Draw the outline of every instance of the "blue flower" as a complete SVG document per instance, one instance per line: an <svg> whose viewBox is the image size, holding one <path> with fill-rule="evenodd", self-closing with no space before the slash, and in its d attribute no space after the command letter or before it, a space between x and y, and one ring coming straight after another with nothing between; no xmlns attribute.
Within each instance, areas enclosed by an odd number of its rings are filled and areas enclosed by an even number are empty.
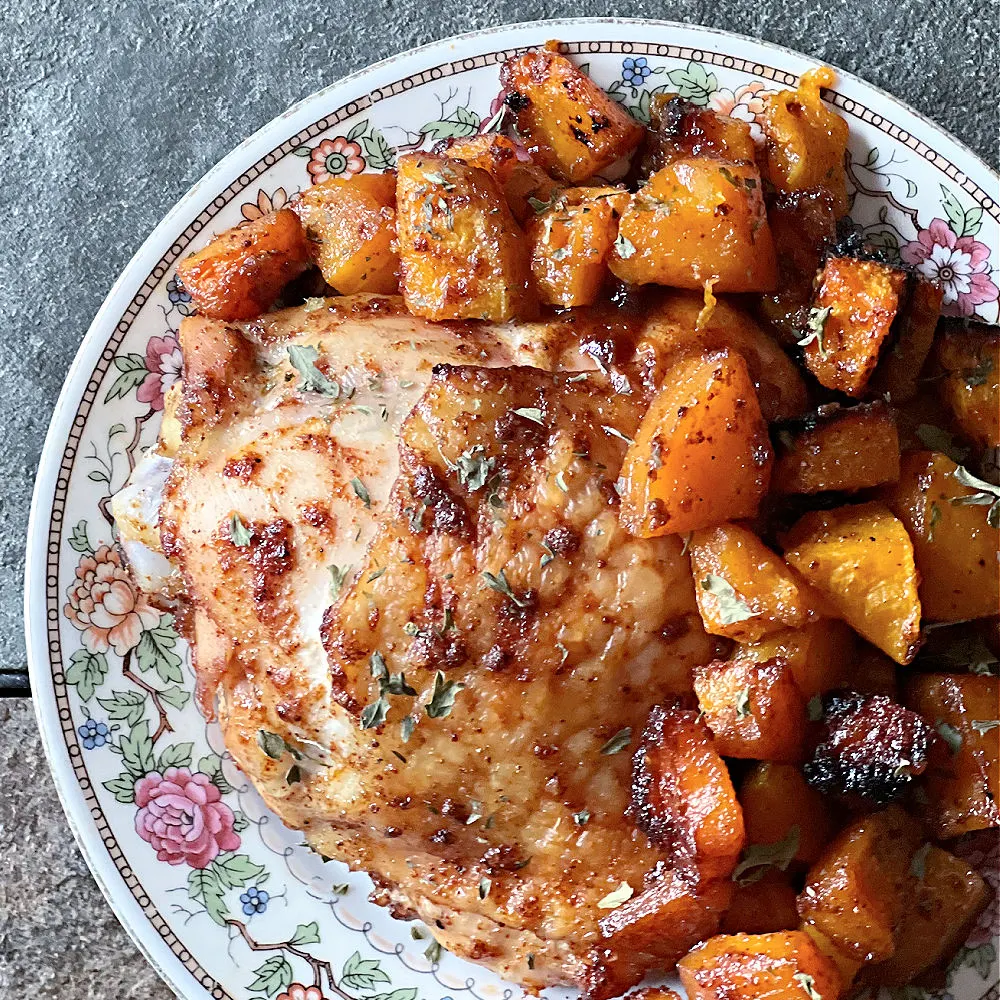
<svg viewBox="0 0 1000 1000"><path fill-rule="evenodd" d="M108 726L102 722L97 722L93 719L87 719L85 723L78 728L78 732L82 740L84 748L88 750L96 748L102 747L108 742L109 732Z"/></svg>
<svg viewBox="0 0 1000 1000"><path fill-rule="evenodd" d="M642 86L646 78L651 75L652 70L648 65L647 59L643 57L636 58L628 57L623 60L623 68L622 73L623 81L628 85L635 87Z"/></svg>
<svg viewBox="0 0 1000 1000"><path fill-rule="evenodd" d="M168 281L166 287L168 295L169 301L174 304L181 303L187 303L191 301L190 295L184 287L178 280L176 276L172 276Z"/></svg>
<svg viewBox="0 0 1000 1000"><path fill-rule="evenodd" d="M250 916L258 913L262 913L266 910L269 899L269 895L267 891L251 886L240 897L244 914Z"/></svg>

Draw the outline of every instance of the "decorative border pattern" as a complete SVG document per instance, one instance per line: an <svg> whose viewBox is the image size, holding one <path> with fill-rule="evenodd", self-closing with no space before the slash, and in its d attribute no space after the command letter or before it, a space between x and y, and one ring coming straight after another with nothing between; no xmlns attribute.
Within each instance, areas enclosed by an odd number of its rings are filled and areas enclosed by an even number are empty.
<svg viewBox="0 0 1000 1000"><path fill-rule="evenodd" d="M209 994L219 1000L232 1000L231 995L203 969L179 939L147 895L117 843L88 775L69 705L60 630L59 563L68 490L82 436L98 392L120 346L151 294L186 248L232 200L275 164L319 135L387 99L419 86L499 64L525 48L498 50L441 64L375 89L304 128L268 152L218 194L188 226L148 274L118 322L87 382L62 454L49 521L46 576L46 615L49 656L60 723L70 762L94 822L111 859L138 905L167 946ZM690 46L645 42L591 41L566 43L563 50L573 55L606 54L643 55L697 62L742 72L785 86L795 86L799 76L766 64ZM944 156L861 103L832 90L823 96L847 115L863 121L910 148L968 194L992 218L1000 221L1000 208L995 200Z"/></svg>

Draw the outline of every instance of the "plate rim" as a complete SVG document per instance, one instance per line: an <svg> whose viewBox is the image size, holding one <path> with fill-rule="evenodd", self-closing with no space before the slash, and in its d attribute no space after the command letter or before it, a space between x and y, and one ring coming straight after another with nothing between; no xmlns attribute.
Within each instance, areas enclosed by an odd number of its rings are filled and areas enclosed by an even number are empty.
<svg viewBox="0 0 1000 1000"><path fill-rule="evenodd" d="M345 103L367 92L356 85L376 79L402 62L422 63L431 52L453 60L457 50L479 45L482 39L510 32L539 35L525 44L534 45L565 30L650 27L658 31L677 29L776 53L779 66L832 66L842 84L877 95L883 108L910 115L922 128L962 155L955 168L979 187L960 162L963 157L996 188L1000 175L983 158L942 126L891 93L824 60L777 43L710 26L665 19L598 16L513 22L448 36L394 54L352 72L307 95L267 121L228 152L189 187L142 242L113 283L84 334L68 368L42 445L31 502L25 543L24 604L25 641L32 702L46 761L70 830L106 902L144 958L177 997L194 997L180 980L194 977L158 934L150 933L151 921L123 881L119 869L109 870L108 848L95 826L80 823L79 817L87 808L64 746L56 746L59 718L46 632L45 601L48 536L59 474L69 431L83 397L92 366L106 346L109 335L177 235L178 225L196 206L203 210L203 190L214 191L221 179L235 177L258 159L263 142L285 135L303 113L337 92L344 92Z"/></svg>

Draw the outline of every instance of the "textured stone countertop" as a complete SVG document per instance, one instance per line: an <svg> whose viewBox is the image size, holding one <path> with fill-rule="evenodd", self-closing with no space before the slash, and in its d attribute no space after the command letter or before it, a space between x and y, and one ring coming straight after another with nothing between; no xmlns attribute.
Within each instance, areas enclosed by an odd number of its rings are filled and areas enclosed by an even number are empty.
<svg viewBox="0 0 1000 1000"><path fill-rule="evenodd" d="M0 356L0 581L0 669L24 670L21 591L24 535L34 472L52 407L80 339L116 276L168 208L222 155L293 102L355 69L418 44L474 28L547 17L611 14L676 19L720 27L788 45L850 70L903 98L997 166L997 112L993 68L1000 35L994 0L974 5L941 0L766 0L670 0L608 5L592 0L464 0L440 5L384 0L349 5L339 0L171 0L71 3L66 0L6 0L0 7L0 310L4 348ZM133 947L99 893L72 839L49 777L28 700L0 700L0 997L16 1000L165 1000L171 995Z"/></svg>

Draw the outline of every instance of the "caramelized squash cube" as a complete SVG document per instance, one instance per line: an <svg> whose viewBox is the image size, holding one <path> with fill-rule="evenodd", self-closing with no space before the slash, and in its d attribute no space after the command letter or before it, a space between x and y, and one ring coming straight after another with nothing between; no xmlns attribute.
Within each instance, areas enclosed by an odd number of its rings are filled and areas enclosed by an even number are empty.
<svg viewBox="0 0 1000 1000"><path fill-rule="evenodd" d="M901 664L910 663L919 648L921 608L917 590L919 578L914 561L913 545L902 523L881 502L863 504L807 513L793 526L786 540L785 560L827 598L829 606L861 635Z"/></svg>
<svg viewBox="0 0 1000 1000"><path fill-rule="evenodd" d="M899 440L893 410L882 401L844 408L834 405L822 408L813 415L778 429L775 465L772 480L772 492L783 494L813 494L826 491L853 492L896 480L899 476Z"/></svg>
<svg viewBox="0 0 1000 1000"><path fill-rule="evenodd" d="M526 225L526 234L531 250L531 268L540 299L545 304L563 307L588 305L597 301L608 274L607 261L617 234L618 220L629 198L627 192L612 188L579 188L562 191Z"/></svg>
<svg viewBox="0 0 1000 1000"><path fill-rule="evenodd" d="M797 929L799 921L796 906L796 892L787 877L780 873L775 873L775 877L765 876L762 880L749 884L736 886L728 909L724 915L720 930L725 934L765 934L778 931Z"/></svg>
<svg viewBox="0 0 1000 1000"><path fill-rule="evenodd" d="M501 83L508 93L507 103L515 114L518 133L537 163L554 176L570 183L579 184L634 150L643 139L643 129L624 109L567 59L548 46L541 50L530 51L504 63L500 72Z"/></svg>
<svg viewBox="0 0 1000 1000"><path fill-rule="evenodd" d="M980 448L1000 446L1000 334L994 329L975 324L948 328L935 344L935 360L943 376L937 383L939 397L951 411L963 434Z"/></svg>
<svg viewBox="0 0 1000 1000"><path fill-rule="evenodd" d="M471 318L502 322L531 313L534 303L529 291L529 268L527 243L493 177L483 169L435 154L413 153L398 158L397 221L404 301L412 314L435 320Z"/></svg>
<svg viewBox="0 0 1000 1000"><path fill-rule="evenodd" d="M757 642L765 635L787 628L798 628L820 617L823 600L782 558L767 548L753 532L735 523L695 531L688 546L699 609L707 632L745 642Z"/></svg>
<svg viewBox="0 0 1000 1000"><path fill-rule="evenodd" d="M803 996L825 1000L836 1000L843 988L840 975L835 965L820 951L809 937L799 930L763 934L739 934L713 937L696 947L678 963L678 974L690 1000L802 1000Z"/></svg>
<svg viewBox="0 0 1000 1000"><path fill-rule="evenodd" d="M905 703L920 714L941 735L947 746L937 759L932 759L924 785L930 803L927 818L937 837L946 839L977 830L1000 826L1000 766L997 761L1000 750L1000 706L998 702L998 678L991 676L935 674L923 674L911 678L906 689Z"/></svg>
<svg viewBox="0 0 1000 1000"><path fill-rule="evenodd" d="M809 321L810 331L802 341L806 365L822 385L856 397L863 392L878 363L880 353L889 336L906 282L906 272L874 261L830 256L820 274Z"/></svg>
<svg viewBox="0 0 1000 1000"><path fill-rule="evenodd" d="M507 184L519 163L516 144L508 137L494 133L456 139L441 151L449 158L460 160L472 166L483 169L493 177L501 188Z"/></svg>
<svg viewBox="0 0 1000 1000"><path fill-rule="evenodd" d="M767 489L770 473L771 453L765 425L746 364L740 355L726 350L682 356L670 367L663 387L650 405L624 458L621 475L625 485L621 495L620 520L632 534L644 537L686 532L731 520L754 516Z"/></svg>
<svg viewBox="0 0 1000 1000"><path fill-rule="evenodd" d="M515 218L523 227L540 211L555 201L563 186L534 164L527 162L517 161L503 187L504 195Z"/></svg>
<svg viewBox="0 0 1000 1000"><path fill-rule="evenodd" d="M624 282L635 285L654 284L698 290L710 282L715 293L762 291L773 289L777 276L775 252L762 196L760 176L755 163L690 157L677 159L652 175L643 187L633 196L622 217L610 264L611 271Z"/></svg>
<svg viewBox="0 0 1000 1000"><path fill-rule="evenodd" d="M1000 529L989 524L990 495L963 484L956 476L958 466L947 456L938 452L921 451L907 454L904 458L898 482L884 492L885 501L905 526L912 540L917 568L921 578L919 593L924 619L932 621L961 621L995 615L1000 605L1000 580L998 576L997 553L1000 548ZM987 501L984 505L969 502L982 497Z"/></svg>
<svg viewBox="0 0 1000 1000"><path fill-rule="evenodd" d="M908 402L917 396L919 388L919 378L932 348L941 308L943 292L940 286L917 275L910 277L910 288L905 305L896 324L895 341L890 349L885 352L871 384L878 393L887 394L894 406Z"/></svg>
<svg viewBox="0 0 1000 1000"><path fill-rule="evenodd" d="M794 828L798 829L797 846L793 860L804 865L812 864L818 858L834 832L833 819L830 808L821 794L809 786L799 768L789 764L765 762L757 765L745 776L738 795L743 811L747 843L753 845L773 845L786 840Z"/></svg>
<svg viewBox="0 0 1000 1000"><path fill-rule="evenodd" d="M396 175L390 172L381 174L361 174L346 178L332 178L308 189L295 203L294 208L314 248L314 256L325 281L343 295L357 293L394 294L398 292L400 262L396 247Z"/></svg>
<svg viewBox="0 0 1000 1000"><path fill-rule="evenodd" d="M848 207L844 161L848 138L848 123L822 101L820 88L833 86L836 77L830 69L823 67L803 73L796 91L784 90L765 98L765 109L762 124L766 142L766 177L777 191L794 191L823 188L832 195L837 216L843 215Z"/></svg>
<svg viewBox="0 0 1000 1000"><path fill-rule="evenodd" d="M279 297L284 287L307 268L311 259L311 249L297 215L287 208L220 233L206 247L182 260L177 267L177 275L201 315L209 318L230 321L253 318L267 311Z"/></svg>
<svg viewBox="0 0 1000 1000"><path fill-rule="evenodd" d="M694 669L694 686L702 716L714 735L716 748L723 756L795 763L803 758L806 733L806 702L796 684L790 668L779 660L759 664L736 660L732 662L717 661Z"/></svg>

